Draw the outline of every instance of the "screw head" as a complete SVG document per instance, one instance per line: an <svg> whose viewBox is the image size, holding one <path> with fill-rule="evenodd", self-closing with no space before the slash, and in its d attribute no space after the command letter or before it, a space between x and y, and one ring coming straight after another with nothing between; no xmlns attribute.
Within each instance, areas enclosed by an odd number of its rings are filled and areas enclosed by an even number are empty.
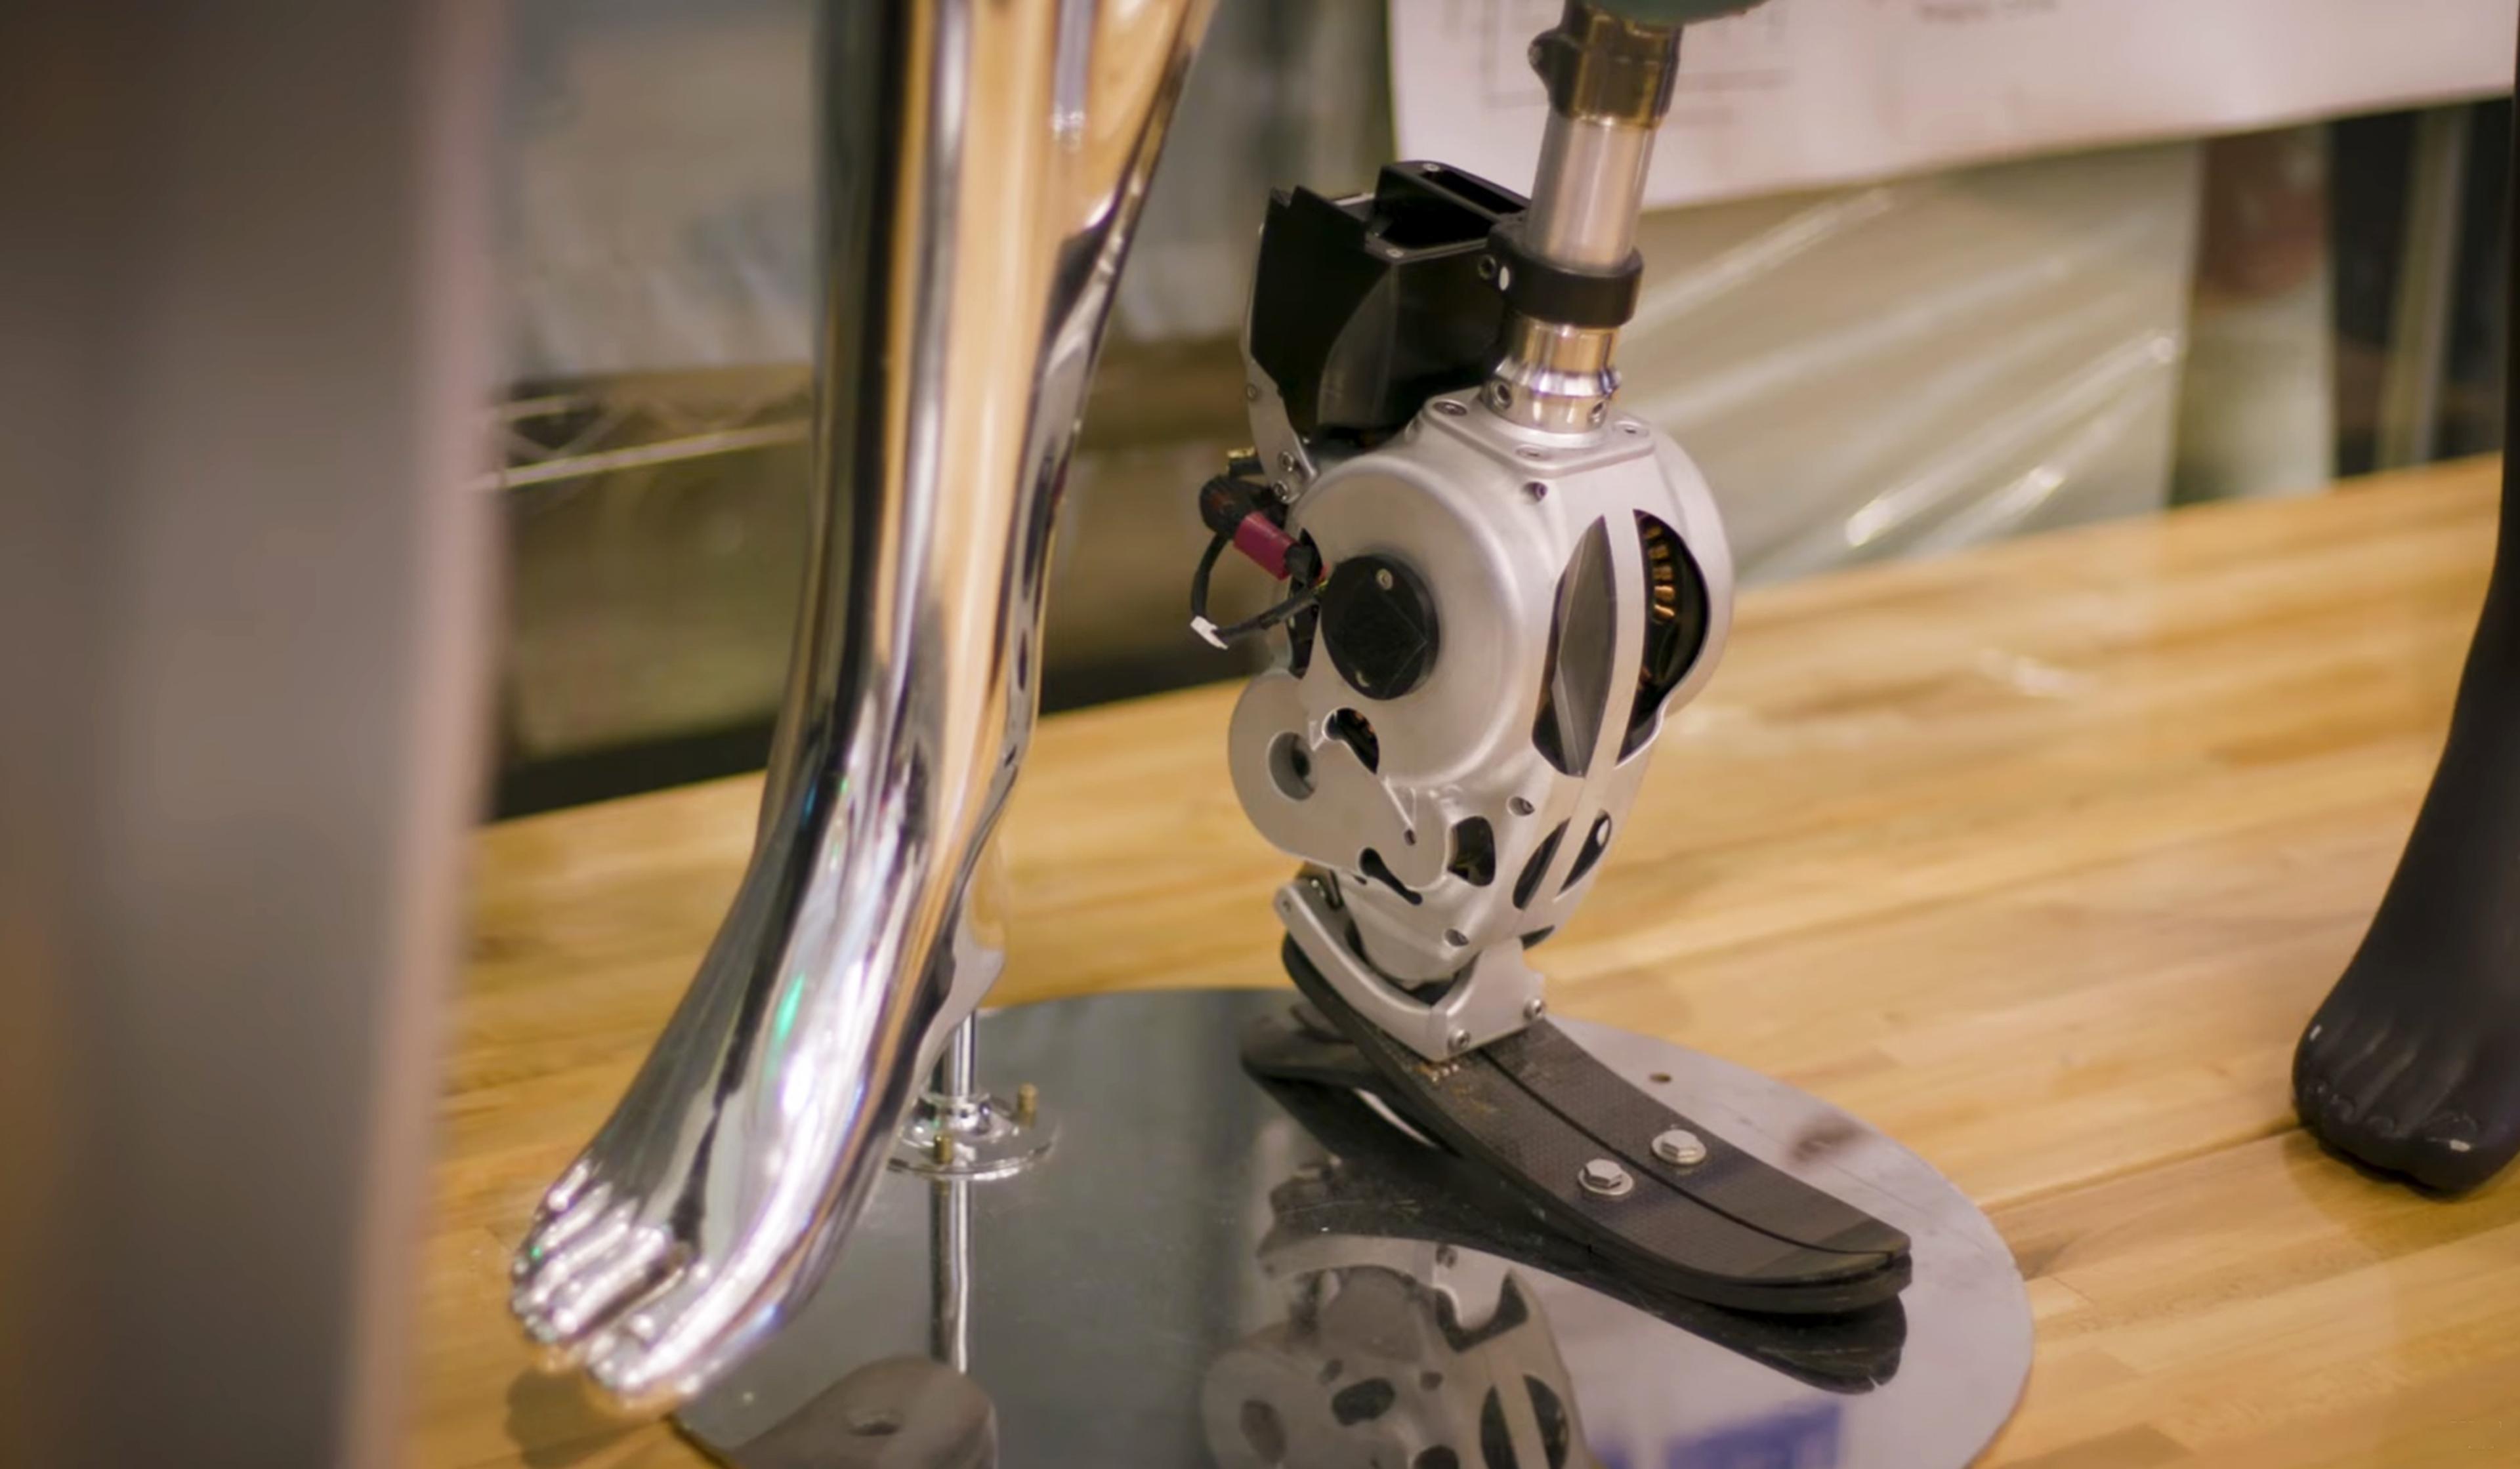
<svg viewBox="0 0 2520 1469"><path fill-rule="evenodd" d="M1509 799L1508 806L1513 815L1528 816L1534 813L1535 808L1533 803L1524 797L1516 796Z"/></svg>
<svg viewBox="0 0 2520 1469"><path fill-rule="evenodd" d="M1278 467L1282 473L1292 474L1296 467L1296 459L1290 450L1281 450L1277 457Z"/></svg>
<svg viewBox="0 0 2520 1469"><path fill-rule="evenodd" d="M1499 268L1497 260L1492 256L1482 256L1477 263L1476 272L1481 280L1492 280L1496 277Z"/></svg>
<svg viewBox="0 0 2520 1469"><path fill-rule="evenodd" d="M1465 415L1467 410L1458 399L1444 398L1435 401L1432 405L1434 411L1445 416L1458 418Z"/></svg>
<svg viewBox="0 0 2520 1469"><path fill-rule="evenodd" d="M1633 1191L1635 1185L1632 1176L1617 1162L1604 1158L1596 1158L1583 1165L1578 1174L1579 1186L1587 1193L1605 1198L1621 1197Z"/></svg>
<svg viewBox="0 0 2520 1469"><path fill-rule="evenodd" d="M1546 1007L1544 999L1536 997L1526 1002L1522 1011L1525 1021L1536 1021L1545 1013Z"/></svg>
<svg viewBox="0 0 2520 1469"><path fill-rule="evenodd" d="M1683 1168L1692 1167L1705 1161L1709 1150L1701 1137L1686 1129L1673 1129L1656 1135L1651 1141L1651 1148L1656 1157L1673 1166Z"/></svg>
<svg viewBox="0 0 2520 1469"><path fill-rule="evenodd" d="M1455 1029L1447 1038L1447 1049L1454 1053L1459 1053L1468 1048L1470 1044L1470 1034L1464 1029Z"/></svg>
<svg viewBox="0 0 2520 1469"><path fill-rule="evenodd" d="M1387 569L1379 569L1374 574L1375 585L1381 590L1390 591L1395 587L1395 580L1391 572Z"/></svg>
<svg viewBox="0 0 2520 1469"><path fill-rule="evenodd" d="M1246 402L1257 402L1261 396L1261 390L1258 384L1246 382L1243 392Z"/></svg>

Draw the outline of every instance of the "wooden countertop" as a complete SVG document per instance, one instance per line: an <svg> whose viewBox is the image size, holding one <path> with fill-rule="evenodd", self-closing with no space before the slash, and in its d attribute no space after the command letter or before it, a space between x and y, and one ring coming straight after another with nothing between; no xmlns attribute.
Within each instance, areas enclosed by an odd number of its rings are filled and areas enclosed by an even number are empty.
<svg viewBox="0 0 2520 1469"><path fill-rule="evenodd" d="M1672 1038L1792 1080L1871 1120L1932 1160L1990 1210L2029 1276L2041 1345L2026 1402L1988 1462L2024 1469L2520 1464L2520 1181L2452 1204L2423 1199L2329 1160L2293 1126L2286 1074L2295 1034L2350 954L2384 884L2432 766L2492 550L2496 467L2484 461L2361 483L2317 499L2205 509L1753 593L1713 690L1681 718L1583 914L1544 952L1556 1009ZM660 1426L609 1420L571 1379L539 1377L505 1313L505 1263L537 1195L604 1117L683 986L736 881L750 834L756 782L742 779L505 824L479 836L472 953L450 1055L408 1448L416 1465L658 1468L702 1462ZM1015 893L1004 1003L1121 988L1279 984L1269 892L1289 867L1245 825L1222 771L1228 687L1053 718L1041 731L1005 833Z"/></svg>

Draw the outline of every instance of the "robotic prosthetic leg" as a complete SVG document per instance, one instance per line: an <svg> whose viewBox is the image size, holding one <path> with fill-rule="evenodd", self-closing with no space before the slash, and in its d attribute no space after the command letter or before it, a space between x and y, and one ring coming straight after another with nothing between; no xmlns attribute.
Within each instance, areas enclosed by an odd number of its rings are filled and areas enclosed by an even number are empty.
<svg viewBox="0 0 2520 1469"><path fill-rule="evenodd" d="M1666 714L1709 678L1730 618L1730 558L1705 482L1676 444L1613 407L1612 345L1637 294L1635 226L1653 129L1668 107L1680 29L1619 19L1598 0L1576 0L1532 52L1553 102L1533 201L1439 164L1395 164L1371 197L1334 201L1298 190L1273 200L1245 342L1256 451L1201 492L1201 512L1217 536L1192 590L1194 627L1215 642L1282 628L1287 658L1248 687L1232 719L1231 763L1238 795L1266 837L1309 866L1277 896L1287 966L1311 1005L1315 1032L1352 1044L1376 1093L1418 1129L1509 1182L1551 1224L1644 1282L1727 1307L1806 1313L1854 1310L1894 1296L1910 1276L1904 1234L1753 1159L1608 1072L1552 1026L1527 953L1569 917L1622 825ZM1229 543L1290 584L1286 600L1249 622L1219 629L1205 617L1207 574ZM1245 1060L1264 1075L1335 1080L1257 1041Z"/></svg>
<svg viewBox="0 0 2520 1469"><path fill-rule="evenodd" d="M514 1309L529 1333L623 1401L655 1405L694 1395L759 1343L814 1285L883 1168L917 1081L995 976L981 891L971 883L1029 734L1052 516L1111 291L1164 127L1206 15L1206 0L991 4L968 0L847 0L823 7L828 318L819 383L818 502L812 573L755 852L737 898L685 1001L611 1119L549 1192L514 1264Z"/></svg>

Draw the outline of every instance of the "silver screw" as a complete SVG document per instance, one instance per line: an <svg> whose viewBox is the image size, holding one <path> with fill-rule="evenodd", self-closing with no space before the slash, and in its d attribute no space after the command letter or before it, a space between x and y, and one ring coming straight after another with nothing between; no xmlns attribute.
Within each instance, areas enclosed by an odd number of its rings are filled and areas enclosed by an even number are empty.
<svg viewBox="0 0 2520 1469"><path fill-rule="evenodd" d="M1447 1039L1448 1049L1455 1054L1469 1048L1470 1034L1464 1029L1456 1029L1450 1033Z"/></svg>
<svg viewBox="0 0 2520 1469"><path fill-rule="evenodd" d="M1290 474L1294 472L1296 467L1296 460L1290 450L1281 450L1277 458L1278 466L1282 472Z"/></svg>
<svg viewBox="0 0 2520 1469"><path fill-rule="evenodd" d="M1392 590L1396 584L1390 571L1385 569L1375 571L1375 582L1378 588L1385 591Z"/></svg>
<svg viewBox="0 0 2520 1469"><path fill-rule="evenodd" d="M1459 400L1447 398L1436 400L1432 406L1437 413L1450 417L1462 417L1466 412L1465 407Z"/></svg>
<svg viewBox="0 0 2520 1469"><path fill-rule="evenodd" d="M1513 814L1519 816L1528 816L1534 813L1535 808L1532 802L1517 795L1509 800L1508 805Z"/></svg>
<svg viewBox="0 0 2520 1469"><path fill-rule="evenodd" d="M1526 1002L1522 1011L1525 1021L1537 1021L1545 1012L1546 1007L1544 999L1535 997Z"/></svg>
<svg viewBox="0 0 2520 1469"><path fill-rule="evenodd" d="M1597 1158L1586 1163L1579 1171L1578 1181L1584 1192L1607 1198L1623 1197L1634 1190L1634 1180L1624 1168L1610 1159Z"/></svg>
<svg viewBox="0 0 2520 1469"><path fill-rule="evenodd" d="M1685 1129L1672 1129L1652 1138L1651 1149L1659 1159L1676 1167L1688 1168L1704 1162L1708 1155L1707 1146L1698 1135Z"/></svg>
<svg viewBox="0 0 2520 1469"><path fill-rule="evenodd" d="M1244 390L1244 396L1247 402L1257 402L1261 396L1261 390L1256 383L1246 383Z"/></svg>

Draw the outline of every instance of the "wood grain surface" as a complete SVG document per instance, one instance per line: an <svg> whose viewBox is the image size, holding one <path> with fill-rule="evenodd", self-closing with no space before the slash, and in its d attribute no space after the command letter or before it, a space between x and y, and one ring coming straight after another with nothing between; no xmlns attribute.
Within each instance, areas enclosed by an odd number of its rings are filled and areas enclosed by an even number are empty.
<svg viewBox="0 0 2520 1469"><path fill-rule="evenodd" d="M1869 1119L1934 1161L1994 1215L2030 1281L2041 1343L2027 1401L1987 1462L2022 1469L2520 1464L2520 1183L2451 1203L2422 1198L2328 1159L2294 1127L2285 1079L2295 1034L2353 948L2394 863L2435 756L2492 550L2496 467L2479 462L2359 483L2311 499L2201 510L1753 593L1711 692L1681 716L1581 917L1541 953L1558 1010L1670 1038L1790 1079ZM504 1312L505 1261L538 1194L606 1115L693 969L746 855L757 783L743 779L504 824L478 838L472 949L448 1066L408 1458L420 1466L656 1467L702 1462L660 1425L609 1418L567 1377L541 1377ZM1268 892L1290 867L1246 827L1222 768L1230 688L1209 688L1048 721L1006 824L1014 896L1005 1003L1120 988L1280 984Z"/></svg>

